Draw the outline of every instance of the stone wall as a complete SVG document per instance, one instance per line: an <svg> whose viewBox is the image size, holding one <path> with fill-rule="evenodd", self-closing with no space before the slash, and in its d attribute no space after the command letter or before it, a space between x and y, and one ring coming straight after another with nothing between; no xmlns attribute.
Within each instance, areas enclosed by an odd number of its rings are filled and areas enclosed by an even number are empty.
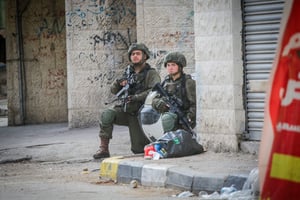
<svg viewBox="0 0 300 200"><path fill-rule="evenodd" d="M123 71L128 62L127 50L131 43L142 42L148 46L151 52L149 63L159 71L162 78L167 74L162 65L162 59L169 51L181 51L186 57L188 62L184 72L191 73L196 80L197 86L197 131L204 146L215 151L238 151L239 137L244 130L245 118L243 104L243 69L241 45L241 9L239 0L168 0L164 1L126 0L121 1L111 0L102 0L98 1L90 0L58 0L54 1L32 0L20 3L23 14L23 31L25 59L25 103L26 123L59 122L68 120L70 128L97 125L99 114L106 107L105 103L113 98L109 90L111 84ZM6 31L7 52L9 119L10 125L20 124L19 63L16 24L16 6L13 1L7 1L8 11L7 21L9 25Z"/></svg>
<svg viewBox="0 0 300 200"><path fill-rule="evenodd" d="M243 98L242 94L243 88L243 66L242 62L241 33L242 28L241 19L241 9L239 0L194 0L195 16L195 53L197 81L197 106L197 124L198 122L197 131L200 132L201 140L205 147L217 151L238 151L239 136L244 131L245 113L243 106Z"/></svg>
<svg viewBox="0 0 300 200"><path fill-rule="evenodd" d="M104 0L98 1L90 0L86 1L78 0L66 0L67 54L68 78L68 95L69 127L79 127L90 126L98 124L99 111L105 108L105 103L113 98L110 92L110 86L115 79L121 75L128 64L128 56L127 51L130 44L136 42L136 6L135 1L129 0L118 1L112 0Z"/></svg>
<svg viewBox="0 0 300 200"><path fill-rule="evenodd" d="M65 31L65 8L64 1L60 0L51 1L35 0L18 2L19 9L18 16L20 16L20 23L22 27L19 32L16 28L16 1L6 1L7 5L7 21L6 38L7 60L7 83L8 105L8 125L15 125L33 123L58 122L63 122L67 121L67 83L66 60ZM20 63L24 64L22 68L24 76L20 77ZM20 45L23 45L23 56L19 55ZM21 36L22 41L18 42L18 36ZM22 79L22 84L19 83ZM20 89L21 84L23 89Z"/></svg>
<svg viewBox="0 0 300 200"><path fill-rule="evenodd" d="M195 69L194 64L194 14L193 1L189 0L169 0L165 1L153 0L150 1L138 0L136 1L137 7L137 40L146 44L152 53L152 56L149 62L152 66L159 70L162 78L167 74L162 65L162 59L169 51L180 51L187 57L187 68L184 70L188 73L193 73Z"/></svg>

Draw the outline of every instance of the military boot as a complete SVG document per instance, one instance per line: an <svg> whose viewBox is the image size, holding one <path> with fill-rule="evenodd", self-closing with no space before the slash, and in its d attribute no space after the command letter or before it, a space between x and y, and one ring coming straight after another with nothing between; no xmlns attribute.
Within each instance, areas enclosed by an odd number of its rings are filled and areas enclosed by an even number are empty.
<svg viewBox="0 0 300 200"><path fill-rule="evenodd" d="M110 157L109 148L109 140L108 138L100 137L101 142L99 150L93 155L94 159L97 159Z"/></svg>

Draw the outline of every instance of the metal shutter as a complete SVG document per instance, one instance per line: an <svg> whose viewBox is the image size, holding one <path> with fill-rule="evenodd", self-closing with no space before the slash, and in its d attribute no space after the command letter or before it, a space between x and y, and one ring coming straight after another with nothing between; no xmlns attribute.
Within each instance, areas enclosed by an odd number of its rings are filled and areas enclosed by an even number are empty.
<svg viewBox="0 0 300 200"><path fill-rule="evenodd" d="M260 140L263 126L265 96L265 90L252 89L254 84L266 82L269 76L275 54L277 44L277 40L279 35L280 23L282 16L284 1L276 0L242 0L243 22L243 38L244 60L245 84L245 88L244 95L245 93L246 121L246 126L247 138L250 140Z"/></svg>

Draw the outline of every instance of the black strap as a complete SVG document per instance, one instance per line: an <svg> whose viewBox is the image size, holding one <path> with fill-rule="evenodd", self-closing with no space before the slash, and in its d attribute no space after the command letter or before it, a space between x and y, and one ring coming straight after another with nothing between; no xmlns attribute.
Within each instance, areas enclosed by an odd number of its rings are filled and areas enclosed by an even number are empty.
<svg viewBox="0 0 300 200"><path fill-rule="evenodd" d="M146 66L141 73L142 73L142 77L144 77L140 80L139 81L139 82L135 84L134 85L132 89L132 93L138 93L144 90L145 89L145 85L144 81L147 75L149 70L154 70L154 68L150 68L152 67L150 65L146 63Z"/></svg>
<svg viewBox="0 0 300 200"><path fill-rule="evenodd" d="M185 73L182 73L181 78L181 91L180 91L182 99L183 105L186 105L187 102L189 105L189 101L186 94L186 80L187 78L191 78L190 75L186 75ZM164 80L161 85L164 87L166 81L171 79L171 78L168 74Z"/></svg>

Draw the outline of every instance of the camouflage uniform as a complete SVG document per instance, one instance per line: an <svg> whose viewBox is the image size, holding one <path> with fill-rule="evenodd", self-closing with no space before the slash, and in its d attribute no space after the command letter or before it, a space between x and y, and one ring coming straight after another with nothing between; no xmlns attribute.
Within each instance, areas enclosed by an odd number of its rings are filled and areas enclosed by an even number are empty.
<svg viewBox="0 0 300 200"><path fill-rule="evenodd" d="M162 85L166 92L170 95L174 95L182 101L181 111L185 113L190 122L191 127L194 128L196 124L196 88L195 81L191 77L191 76L183 73L182 68L186 66L186 62L185 58L181 53L177 52L173 52L166 55L164 63L166 67L167 62L174 62L180 66L181 70L179 79L173 80L170 75L166 76L165 80L163 81ZM178 116L176 114L169 112L166 102L164 101L164 97L155 97L152 103L153 108L159 111L162 115L162 124L165 132L172 131L181 128L183 128L181 124L179 124Z"/></svg>
<svg viewBox="0 0 300 200"><path fill-rule="evenodd" d="M131 143L131 149L133 153L144 153L144 146L150 142L144 134L139 124L137 116L138 112L140 108L143 104L148 94L152 88L155 84L160 82L160 77L157 71L152 68L146 62L144 68L138 73L133 72L135 67L131 66L131 70L133 74L135 82L130 87L128 91L129 92L130 100L126 105L126 110L124 110L124 105L116 105L103 111L101 114L99 122L100 126L100 131L99 135L100 139L105 141L103 145L102 141L102 151L104 146L108 154L101 154L101 144L100 149L94 156L94 158L98 158L109 157L108 148L108 141L112 138L113 126L115 124L117 125L128 126L129 130L130 137ZM142 50L146 54L148 59L150 54L147 47L143 44L133 44L129 49L128 53L130 58L131 52L134 50ZM111 87L111 92L114 94L118 93L122 88L119 81L117 79Z"/></svg>
<svg viewBox="0 0 300 200"><path fill-rule="evenodd" d="M133 101L130 101L126 106L126 111L125 113L123 105L117 105L112 108L103 111L101 115L100 126L100 132L99 136L102 136L110 139L112 138L113 124L127 126L129 127L129 130L131 142L131 149L133 153L142 153L145 145L149 143L149 140L145 136L138 122L137 114L140 108L143 104L146 97L156 83L160 82L160 78L158 74L154 69L150 69L150 66L147 64L146 68L136 76L136 87L129 90L129 95L133 97ZM111 91L114 95L122 88L116 81L111 87Z"/></svg>

